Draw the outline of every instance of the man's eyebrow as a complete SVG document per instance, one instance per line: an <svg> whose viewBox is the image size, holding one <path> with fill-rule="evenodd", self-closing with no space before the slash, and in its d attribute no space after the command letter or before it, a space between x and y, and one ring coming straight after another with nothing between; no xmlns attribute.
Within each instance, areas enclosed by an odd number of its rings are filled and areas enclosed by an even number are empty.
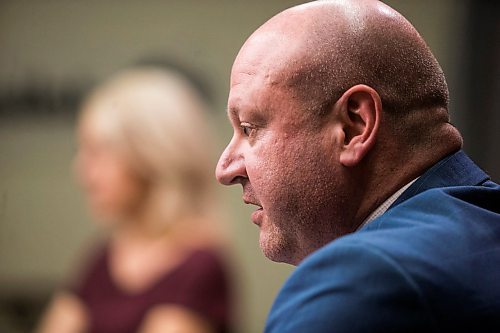
<svg viewBox="0 0 500 333"><path fill-rule="evenodd" d="M237 108L233 107L229 107L227 113L228 113L228 117L231 118L238 119L239 117L239 110Z"/></svg>

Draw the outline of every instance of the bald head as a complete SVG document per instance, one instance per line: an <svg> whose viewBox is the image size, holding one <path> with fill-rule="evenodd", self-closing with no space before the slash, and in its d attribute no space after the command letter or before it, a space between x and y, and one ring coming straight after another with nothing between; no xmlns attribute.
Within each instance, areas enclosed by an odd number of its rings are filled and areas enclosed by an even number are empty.
<svg viewBox="0 0 500 333"><path fill-rule="evenodd" d="M258 206L251 219L260 227L260 244L265 255L273 260L296 264L309 254L335 238L355 230L371 212L391 195L445 156L460 148L461 140L458 131L448 122L448 91L441 68L423 40L410 23L391 8L376 0L333 0L313 2L289 9L275 16L258 29L244 44L233 65L228 103L229 118L234 130L233 137L220 158L216 173L220 182L226 185L242 184L244 201Z"/></svg>
<svg viewBox="0 0 500 333"><path fill-rule="evenodd" d="M265 71L268 83L282 86L303 103L303 109L322 114L349 88L358 84L365 84L375 89L380 96L384 113L388 116L386 120L402 135L411 131L413 141L419 129L431 123L448 122L448 90L444 75L437 61L424 41L415 29L404 17L383 3L373 0L334 0L312 2L289 9L277 15L264 24L248 39L237 58L235 66L247 66L258 60L258 70ZM418 118L417 125L411 122Z"/></svg>

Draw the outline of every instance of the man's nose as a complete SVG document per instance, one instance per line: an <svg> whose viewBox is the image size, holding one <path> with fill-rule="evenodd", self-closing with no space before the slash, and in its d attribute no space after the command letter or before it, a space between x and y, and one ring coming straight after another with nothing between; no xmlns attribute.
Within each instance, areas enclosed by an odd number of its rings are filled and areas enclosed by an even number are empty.
<svg viewBox="0 0 500 333"><path fill-rule="evenodd" d="M219 182L224 185L231 185L239 183L244 179L247 178L245 163L242 154L235 151L235 147L232 141L226 148L222 154L217 164L216 171L216 177Z"/></svg>

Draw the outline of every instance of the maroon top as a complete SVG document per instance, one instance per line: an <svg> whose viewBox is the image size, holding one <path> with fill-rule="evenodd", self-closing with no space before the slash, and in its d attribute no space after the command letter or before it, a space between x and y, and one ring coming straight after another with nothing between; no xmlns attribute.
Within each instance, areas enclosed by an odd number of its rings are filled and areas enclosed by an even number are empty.
<svg viewBox="0 0 500 333"><path fill-rule="evenodd" d="M194 251L178 266L141 293L128 293L118 287L112 280L108 264L108 247L104 247L86 268L86 273L81 277L80 284L73 288L73 292L78 296L86 307L90 317L90 326L89 333L136 333L148 311L158 305L174 304L188 308L206 319L216 328L216 332L225 333L229 332L230 304L227 272L221 259L213 250L201 249Z"/></svg>

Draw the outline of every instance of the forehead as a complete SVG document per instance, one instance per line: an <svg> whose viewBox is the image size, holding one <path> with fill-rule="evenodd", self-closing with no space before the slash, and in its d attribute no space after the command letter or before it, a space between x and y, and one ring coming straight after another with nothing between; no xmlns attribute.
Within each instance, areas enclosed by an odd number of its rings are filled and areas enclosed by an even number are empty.
<svg viewBox="0 0 500 333"><path fill-rule="evenodd" d="M280 78L283 66L286 62L283 56L279 55L281 47L279 46L284 42L282 34L272 33L265 33L250 37L240 51L234 63L231 73L230 90L228 102L228 111L231 113L238 113L245 110L254 110L267 109L278 100L277 96L282 93L282 81Z"/></svg>
<svg viewBox="0 0 500 333"><path fill-rule="evenodd" d="M292 78L296 75L298 69L302 68L310 51L304 47L304 37L302 31L296 31L297 27L293 28L289 27L291 23L287 20L285 25L276 26L275 24L257 30L244 44L237 56L232 69L228 105L229 116L234 118L244 113L252 112L252 117L256 114L276 118L281 118L286 122L295 122L302 118L308 118L309 114L305 109L304 100L294 87Z"/></svg>
<svg viewBox="0 0 500 333"><path fill-rule="evenodd" d="M228 101L228 110L230 115L237 115L241 112L248 110L252 110L259 109L269 102L268 93L271 88L266 84L265 79L260 73L241 71L232 74L231 86Z"/></svg>
<svg viewBox="0 0 500 333"><path fill-rule="evenodd" d="M248 121L257 125L269 125L272 120L277 119L285 119L290 117L293 106L292 100L288 95L286 90L278 83L274 81L270 72L264 71L260 68L254 72L242 71L234 74L228 101L228 115L230 119L235 120Z"/></svg>

